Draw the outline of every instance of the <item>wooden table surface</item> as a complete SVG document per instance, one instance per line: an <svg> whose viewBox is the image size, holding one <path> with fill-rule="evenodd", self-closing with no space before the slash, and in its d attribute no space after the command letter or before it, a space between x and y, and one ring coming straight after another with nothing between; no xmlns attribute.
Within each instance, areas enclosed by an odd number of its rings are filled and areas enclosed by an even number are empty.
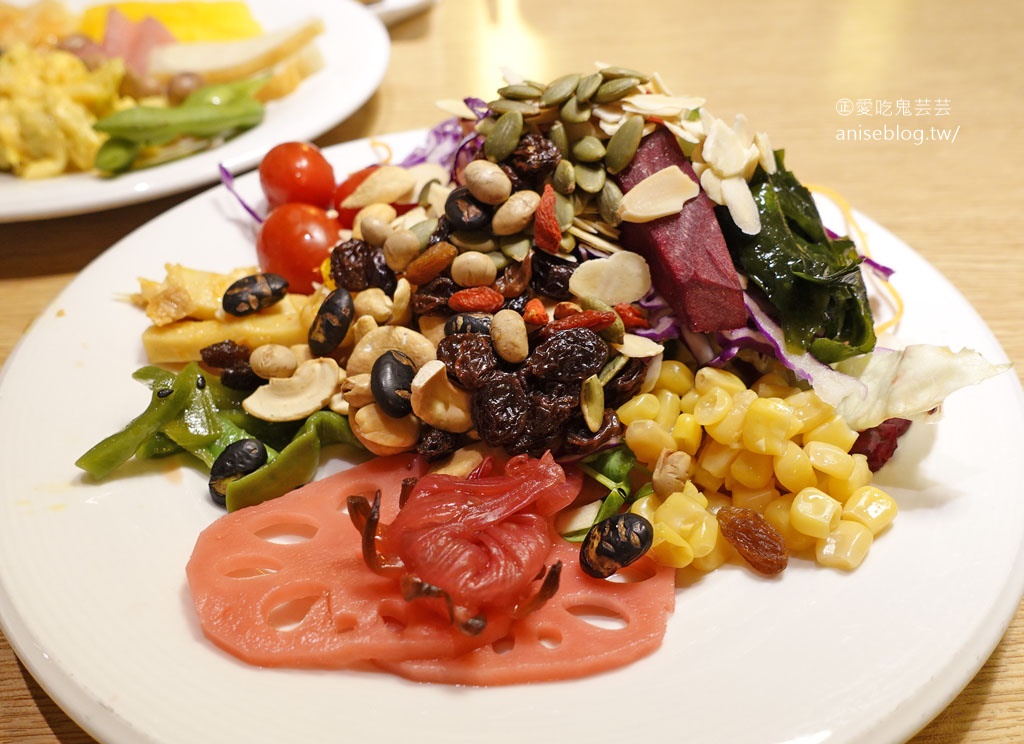
<svg viewBox="0 0 1024 744"><path fill-rule="evenodd" d="M321 146L381 133L430 126L442 117L433 104L437 99L490 94L499 84L503 66L543 81L569 71L589 70L596 60L660 73L674 91L704 95L712 112L730 118L739 111L787 152L787 165L805 182L829 185L912 246L954 283L989 325L1019 370L1024 369L1024 245L1024 185L1020 123L1024 118L1024 5L1013 1L965 3L953 0L873 0L686 3L678 0L441 0L439 6L392 27L392 58L382 86L361 110L317 140ZM188 193L142 205L55 220L0 225L0 361L4 360L32 320L88 262L138 226L192 194ZM1024 611L1020 609L988 661L956 699L913 739L914 744L1024 741ZM37 685L0 636L0 742L92 742ZM838 129L897 129L912 139L844 141L837 138Z"/></svg>

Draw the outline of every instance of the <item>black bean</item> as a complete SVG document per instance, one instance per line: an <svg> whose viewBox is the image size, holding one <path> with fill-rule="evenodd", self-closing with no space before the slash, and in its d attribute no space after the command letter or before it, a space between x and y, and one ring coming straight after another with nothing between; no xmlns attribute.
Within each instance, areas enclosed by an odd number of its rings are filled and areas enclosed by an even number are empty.
<svg viewBox="0 0 1024 744"><path fill-rule="evenodd" d="M588 574L596 578L606 578L642 557L652 546L654 528L648 520L637 514L626 512L601 521L591 527L580 547L580 567Z"/></svg>
<svg viewBox="0 0 1024 744"><path fill-rule="evenodd" d="M224 449L214 462L210 469L209 490L212 500L223 507L226 501L226 491L230 483L260 468L267 462L268 454L265 446L257 439L248 438L235 441Z"/></svg>
<svg viewBox="0 0 1024 744"><path fill-rule="evenodd" d="M468 333L489 334L491 325L491 315L483 313L467 313L458 313L447 320L444 326L444 335L447 336L460 333Z"/></svg>
<svg viewBox="0 0 1024 744"><path fill-rule="evenodd" d="M445 214L451 224L453 231L477 231L485 229L489 226L492 216L492 209L473 197L468 188L463 186L455 189L449 194L445 204Z"/></svg>
<svg viewBox="0 0 1024 744"><path fill-rule="evenodd" d="M338 287L327 296L319 308L309 329L307 341L312 353L317 356L325 356L331 354L342 342L347 334L354 316L354 307L351 295L344 287Z"/></svg>
<svg viewBox="0 0 1024 744"><path fill-rule="evenodd" d="M260 273L241 278L230 285L223 295L222 306L226 313L236 316L245 316L259 311L275 304L285 297L289 284L282 276L272 273Z"/></svg>
<svg viewBox="0 0 1024 744"><path fill-rule="evenodd" d="M370 387L375 401L385 414L394 418L401 418L412 413L411 394L411 384L416 372L415 362L406 354L397 350L388 350L378 357L371 370Z"/></svg>

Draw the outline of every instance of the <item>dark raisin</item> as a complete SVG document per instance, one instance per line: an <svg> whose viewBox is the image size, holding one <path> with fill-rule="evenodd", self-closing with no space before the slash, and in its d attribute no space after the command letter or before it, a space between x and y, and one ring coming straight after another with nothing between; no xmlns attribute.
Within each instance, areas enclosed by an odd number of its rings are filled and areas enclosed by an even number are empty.
<svg viewBox="0 0 1024 744"><path fill-rule="evenodd" d="M528 289L532 275L532 251L521 262L512 262L504 268L494 283L494 287L506 298L515 298L524 294Z"/></svg>
<svg viewBox="0 0 1024 744"><path fill-rule="evenodd" d="M642 386L648 370L648 360L637 358L630 358L619 372L610 380L604 386L605 403L607 407L617 408L636 395Z"/></svg>
<svg viewBox="0 0 1024 744"><path fill-rule="evenodd" d="M247 364L252 350L246 345L239 344L231 340L225 340L200 349L201 360L207 365L214 368L223 369L242 363Z"/></svg>
<svg viewBox="0 0 1024 744"><path fill-rule="evenodd" d="M459 333L442 338L437 345L437 358L445 363L449 377L453 378L463 387L469 390L475 390L481 387L485 376L498 369L498 360L489 335L473 333Z"/></svg>
<svg viewBox="0 0 1024 744"><path fill-rule="evenodd" d="M530 287L536 294L545 295L556 300L572 300L573 296L569 289L569 281L578 264L566 261L555 257L542 251L532 251L532 257Z"/></svg>
<svg viewBox="0 0 1024 744"><path fill-rule="evenodd" d="M442 241L448 241L453 231L453 227L450 221L443 214L438 220L438 224L429 237L427 243L428 247Z"/></svg>
<svg viewBox="0 0 1024 744"><path fill-rule="evenodd" d="M511 309L522 315L524 313L526 305L530 298L529 292L525 292L517 297L506 299L502 307L504 309Z"/></svg>
<svg viewBox="0 0 1024 744"><path fill-rule="evenodd" d="M547 176L553 173L561 157L561 153L552 141L537 133L528 132L521 137L518 144L510 156L499 164L512 181L514 190L529 189L539 190Z"/></svg>
<svg viewBox="0 0 1024 744"><path fill-rule="evenodd" d="M562 454L583 457L597 451L622 433L623 428L613 408L606 408L604 414L601 425L597 432L591 432L581 417L574 419L567 428L561 452Z"/></svg>
<svg viewBox="0 0 1024 744"><path fill-rule="evenodd" d="M449 314L448 302L451 297L460 287L448 276L439 276L420 287L412 294L411 306L415 315Z"/></svg>
<svg viewBox="0 0 1024 744"><path fill-rule="evenodd" d="M381 288L388 296L394 293L397 281L394 273L387 265L382 251L359 239L351 239L338 245L332 250L330 258L331 275L337 285L356 292L371 288Z"/></svg>
<svg viewBox="0 0 1024 744"><path fill-rule="evenodd" d="M268 381L258 376L247 363L226 368L221 371L220 379L222 384L228 388L239 391L251 391L255 390L260 386L268 383Z"/></svg>
<svg viewBox="0 0 1024 744"><path fill-rule="evenodd" d="M607 361L608 347L598 334L588 328L571 328L556 334L538 345L527 359L524 368L527 373L533 377L560 382L581 381L593 374L597 374Z"/></svg>
<svg viewBox="0 0 1024 744"><path fill-rule="evenodd" d="M486 376L483 380L481 386L472 397L471 415L477 430L484 442L491 446L503 447L517 440L523 432L530 408L530 402L518 378L510 373L495 371Z"/></svg>
<svg viewBox="0 0 1024 744"><path fill-rule="evenodd" d="M417 452L431 461L437 460L452 454L460 445L460 435L425 425L421 428L420 437L416 447Z"/></svg>

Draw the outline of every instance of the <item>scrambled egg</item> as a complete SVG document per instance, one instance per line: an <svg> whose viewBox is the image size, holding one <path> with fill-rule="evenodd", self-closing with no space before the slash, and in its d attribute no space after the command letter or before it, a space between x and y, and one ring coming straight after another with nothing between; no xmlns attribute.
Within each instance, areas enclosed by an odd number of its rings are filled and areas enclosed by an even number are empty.
<svg viewBox="0 0 1024 744"><path fill-rule="evenodd" d="M90 170L96 153L104 138L91 127L94 121L124 106L118 91L124 74L124 64L119 60L110 60L91 70L75 55L55 49L35 49L23 43L17 43L0 53L0 171L9 171L23 178L45 178L71 171Z"/></svg>

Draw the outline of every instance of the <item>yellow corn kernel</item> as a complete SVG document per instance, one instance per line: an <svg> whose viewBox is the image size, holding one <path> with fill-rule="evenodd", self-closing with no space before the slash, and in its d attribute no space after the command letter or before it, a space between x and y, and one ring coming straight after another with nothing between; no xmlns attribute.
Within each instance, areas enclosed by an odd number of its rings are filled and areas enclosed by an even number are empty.
<svg viewBox="0 0 1024 744"><path fill-rule="evenodd" d="M889 525L896 517L898 510L895 500L884 491L874 486L864 486L854 492L844 506L842 515L844 520L851 520L862 524L869 529L872 535L877 535Z"/></svg>
<svg viewBox="0 0 1024 744"><path fill-rule="evenodd" d="M712 571L720 567L731 559L736 555L735 548L726 540L719 534L719 535L712 550L708 554L698 557L696 555L690 565L695 569L706 573Z"/></svg>
<svg viewBox="0 0 1024 744"><path fill-rule="evenodd" d="M697 457L698 465L717 478L724 478L734 460L741 451L710 439L706 440Z"/></svg>
<svg viewBox="0 0 1024 744"><path fill-rule="evenodd" d="M823 423L812 429L803 433L805 443L812 441L826 442L835 446L845 452L849 452L857 438L857 432L853 431L839 415L834 415Z"/></svg>
<svg viewBox="0 0 1024 744"><path fill-rule="evenodd" d="M842 479L831 477L826 477L821 487L834 498L845 504L854 492L865 486L870 485L873 475L868 465L866 456L862 454L851 455L854 464L852 473L848 478Z"/></svg>
<svg viewBox="0 0 1024 744"><path fill-rule="evenodd" d="M774 474L773 460L771 456L754 453L743 449L737 455L730 465L730 474L740 484L749 488L763 488L772 483Z"/></svg>
<svg viewBox="0 0 1024 744"><path fill-rule="evenodd" d="M655 512L661 503L660 499L654 494L649 494L635 500L630 506L629 511L634 514L644 517L649 522L653 525Z"/></svg>
<svg viewBox="0 0 1024 744"><path fill-rule="evenodd" d="M816 487L818 483L818 478L809 458L803 449L794 442L790 441L781 455L775 456L773 461L775 475L780 485L791 493L796 493L807 487Z"/></svg>
<svg viewBox="0 0 1024 744"><path fill-rule="evenodd" d="M715 476L698 464L694 471L691 480L698 486L705 491L717 491L723 486L724 478Z"/></svg>
<svg viewBox="0 0 1024 744"><path fill-rule="evenodd" d="M750 403L758 397L752 390L744 390L733 394L732 399L732 405L724 417L719 421L705 426L706 434L722 444L736 447L740 446L743 425Z"/></svg>
<svg viewBox="0 0 1024 744"><path fill-rule="evenodd" d="M694 558L693 549L685 538L665 523L655 522L652 543L649 553L654 560L663 565L681 568L691 564Z"/></svg>
<svg viewBox="0 0 1024 744"><path fill-rule="evenodd" d="M670 390L678 396L682 396L691 390L694 384L694 372L682 362L675 360L663 360L655 387Z"/></svg>
<svg viewBox="0 0 1024 744"><path fill-rule="evenodd" d="M794 414L801 423L801 432L808 432L825 422L835 414L833 407L824 401L812 390L805 390L785 397L785 401L793 410Z"/></svg>
<svg viewBox="0 0 1024 744"><path fill-rule="evenodd" d="M708 497L701 491L697 487L692 481L688 481L684 486L682 493L688 498L695 502L703 509L707 509L709 505Z"/></svg>
<svg viewBox="0 0 1024 744"><path fill-rule="evenodd" d="M705 427L721 421L727 414L732 406L732 397L724 388L715 387L699 395L693 412L700 424Z"/></svg>
<svg viewBox="0 0 1024 744"><path fill-rule="evenodd" d="M851 477L854 467L854 460L847 452L834 445L823 441L814 440L805 443L803 448L815 470L828 476L841 479Z"/></svg>
<svg viewBox="0 0 1024 744"><path fill-rule="evenodd" d="M621 405L615 412L623 425L627 426L635 421L644 420L653 420L657 415L660 406L657 399L652 393L643 393L635 396Z"/></svg>
<svg viewBox="0 0 1024 744"><path fill-rule="evenodd" d="M664 449L675 451L677 448L675 440L669 432L659 426L652 420L635 420L627 426L624 435L626 444L641 462L652 467L657 461Z"/></svg>
<svg viewBox="0 0 1024 744"><path fill-rule="evenodd" d="M673 493L665 499L655 512L653 524L656 528L660 526L666 526L689 543L694 557L706 555L711 552L718 537L718 521L706 508L706 499L704 504L690 495L696 493L704 498L693 488L686 491Z"/></svg>
<svg viewBox="0 0 1024 744"><path fill-rule="evenodd" d="M792 526L791 509L795 497L791 494L783 496L769 503L764 509L763 516L781 535L788 550L792 552L801 552L813 548L815 544L815 539L798 531Z"/></svg>
<svg viewBox="0 0 1024 744"><path fill-rule="evenodd" d="M671 431L673 437L676 441L678 448L692 456L696 455L702 441L703 430L692 413L680 413Z"/></svg>
<svg viewBox="0 0 1024 744"><path fill-rule="evenodd" d="M758 454L780 455L784 453L793 428L797 421L791 408L779 398L756 398L749 405L743 428L742 439L743 447Z"/></svg>
<svg viewBox="0 0 1024 744"><path fill-rule="evenodd" d="M819 489L811 487L803 489L795 495L790 511L792 525L797 531L815 538L823 539L828 537L829 533L837 527L842 515L842 504Z"/></svg>
<svg viewBox="0 0 1024 744"><path fill-rule="evenodd" d="M759 513L763 513L768 504L780 497L779 490L771 486L752 488L738 484L732 488L732 502L736 507L753 509Z"/></svg>
<svg viewBox="0 0 1024 744"><path fill-rule="evenodd" d="M702 367L695 372L694 386L698 393L702 395L716 388L721 388L730 396L747 388L743 381L733 373L713 367Z"/></svg>
<svg viewBox="0 0 1024 744"><path fill-rule="evenodd" d="M751 389L760 397L772 397L785 398L797 391L778 373L767 373L763 375L751 385Z"/></svg>
<svg viewBox="0 0 1024 744"><path fill-rule="evenodd" d="M824 566L848 570L856 569L865 558L873 541L873 535L869 528L858 522L842 519L835 528L824 538L816 541L815 556L817 563Z"/></svg>
<svg viewBox="0 0 1024 744"><path fill-rule="evenodd" d="M667 431L671 430L680 412L680 400L677 394L666 388L656 388L653 392L659 403L659 409L654 421L660 426Z"/></svg>
<svg viewBox="0 0 1024 744"><path fill-rule="evenodd" d="M700 396L694 388L692 388L680 397L680 408L682 413L693 413L696 407L696 403Z"/></svg>

